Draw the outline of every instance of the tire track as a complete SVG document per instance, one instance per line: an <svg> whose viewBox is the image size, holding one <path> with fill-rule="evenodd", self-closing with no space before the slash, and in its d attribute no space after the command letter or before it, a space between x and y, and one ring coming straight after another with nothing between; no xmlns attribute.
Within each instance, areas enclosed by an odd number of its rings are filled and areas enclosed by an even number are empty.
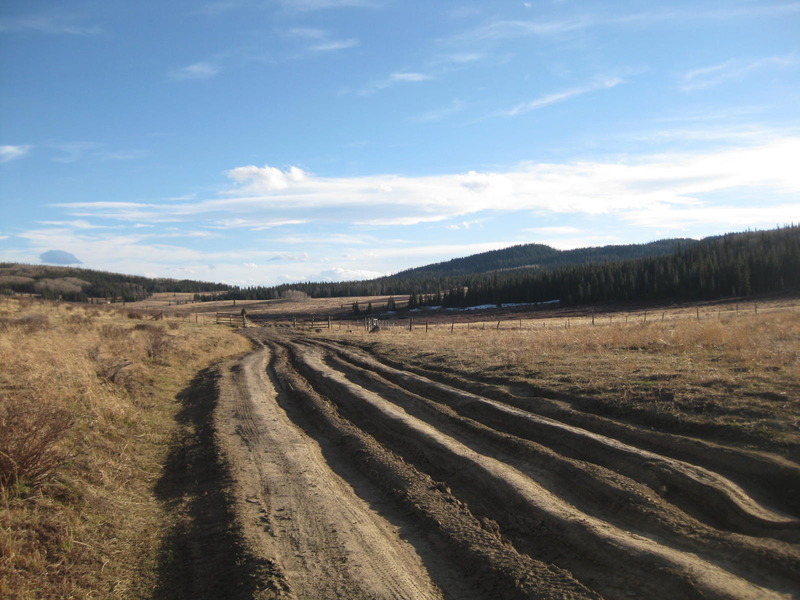
<svg viewBox="0 0 800 600"><path fill-rule="evenodd" d="M573 539L574 554L591 554L589 548L596 548L594 562L606 563L599 568L565 564L565 568L582 573L582 581L595 582L609 578L611 564L626 564L630 577L649 580L653 597L770 597L769 591L747 581L748 577L776 588L775 598L796 591L798 553L796 546L775 541L728 537L685 516L670 533L685 535L688 527L709 556L724 545L734 560L716 560L729 568L738 567L737 575L693 555L614 528L607 521L597 520L585 513L576 514L571 506L559 506L559 498L547 497L548 492L541 488L530 494L530 482L524 484L508 465L509 461L487 467L485 455L473 456L464 464L464 456L470 456L470 448L449 438L442 449L442 423L433 427L409 420L409 414L386 400L391 394L368 392L351 372L349 381L346 372L359 367L342 358L343 348L334 348L337 358L323 357L321 353L332 349L318 347L318 357L310 347L292 346L296 368L318 389L334 400L343 414L420 469L436 463L433 473L471 497L470 506L497 507L491 514L500 522L509 521L505 514L521 507L534 507L535 517L528 519L528 528L519 526L520 518L511 519L509 532L516 527L524 532L517 537L530 536L532 528L547 526L558 533L549 535L549 543ZM749 518L764 521L781 533L781 527L792 527L794 521L758 504L743 491L728 482L724 482L726 488L722 495L726 502L731 502L727 489L734 489ZM447 473L474 473L478 467L484 468L482 475L458 484L458 478ZM719 475L703 473L702 484L718 483ZM410 391L408 373L401 373L407 397L420 390ZM367 359L371 378L383 367ZM767 573L753 572L752 561ZM336 372L330 365L338 361L342 371ZM613 448L619 443L613 440L602 440ZM469 491L476 486L490 490L479 492ZM632 541L635 549L619 549ZM687 464L689 474L694 474L696 467ZM618 589L605 589L604 593L619 593ZM530 544L522 540L521 544L528 552ZM581 528L592 531L589 535L577 531ZM504 474L498 479L491 479L498 471ZM649 459L666 459L644 453ZM620 505L628 504L623 495ZM597 537L606 539L598 545ZM625 450L640 453L638 449Z"/></svg>
<svg viewBox="0 0 800 600"><path fill-rule="evenodd" d="M251 549L278 566L279 575L273 584L272 597L316 600L340 598L402 600L440 600L444 598L410 544L400 539L396 528L356 495L350 485L331 470L318 445L295 426L278 406L266 370L268 354L262 350L249 355L223 372L220 395L220 435L228 440L222 444L234 468L240 499L238 506ZM237 438L244 442L246 450L236 443Z"/></svg>
<svg viewBox="0 0 800 600"><path fill-rule="evenodd" d="M642 427L575 409L568 400L545 397L535 387L507 382L492 384L465 378L456 374L404 366L383 357L382 363L403 373L417 375L424 379L498 401L504 404L585 429L645 449L715 471L747 489L752 498L785 512L796 518L800 518L800 467L796 462L775 454L725 445L707 440L659 431L649 427ZM346 351L343 346L335 346L334 351ZM353 347L347 347L346 352L354 353Z"/></svg>
<svg viewBox="0 0 800 600"><path fill-rule="evenodd" d="M419 471L341 416L330 400L319 394L297 371L292 363L291 346L270 343L274 358L272 368L276 379L314 422L314 426L352 455L359 470L416 518L429 535L435 535L451 557L454 570L476 590L479 598L575 598L599 598L597 594L580 584L567 571L519 553L498 535L495 523L475 517L458 498L454 497L448 488Z"/></svg>
<svg viewBox="0 0 800 600"><path fill-rule="evenodd" d="M236 476L246 497L239 510L251 524L251 544L282 573L274 598L428 598L432 599L557 598L800 598L800 524L791 497L800 468L786 459L667 434L647 436L648 431L594 415L582 415L564 403L544 400L541 405L507 391L454 378L446 383L341 343L259 328L246 333L266 348L229 367L227 414L220 418L220 429L246 443L247 457L240 452ZM770 479L789 473L786 494ZM735 457L740 457L746 476L737 472ZM749 476L755 465L762 467L759 477Z"/></svg>
<svg viewBox="0 0 800 600"><path fill-rule="evenodd" d="M399 386L447 405L460 413L477 419L507 433L546 444L558 451L576 458L605 466L613 465L614 469L646 483L663 495L669 495L688 512L705 518L724 528L748 534L770 536L796 543L800 542L800 520L794 516L766 506L738 484L721 474L698 464L700 456L689 456L689 461L680 460L616 438L479 395L439 383L420 375L402 371L371 358L340 347L322 344L327 349L351 364L377 374ZM800 467L782 459L759 456L761 471L771 475L773 486L776 480L784 484L800 477ZM743 463L750 453L740 452L736 459Z"/></svg>
<svg viewBox="0 0 800 600"><path fill-rule="evenodd" d="M518 469L587 514L601 517L615 526L660 540L673 548L695 553L730 570L738 571L760 585L778 585L787 588L800 579L800 555L785 544L768 539L759 539L720 531L690 517L638 482L607 468L569 458L537 443L506 434L478 419L463 416L443 403L435 402L389 382L372 369L366 370L336 354L323 357L328 366L342 374L352 383L376 393L400 406L407 412L475 449L477 438L486 453Z"/></svg>

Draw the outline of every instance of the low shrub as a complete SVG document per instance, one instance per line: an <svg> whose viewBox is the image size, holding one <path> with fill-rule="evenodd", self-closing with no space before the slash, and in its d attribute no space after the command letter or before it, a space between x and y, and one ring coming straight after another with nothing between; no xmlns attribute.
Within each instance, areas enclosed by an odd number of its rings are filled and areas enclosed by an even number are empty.
<svg viewBox="0 0 800 600"><path fill-rule="evenodd" d="M47 405L29 397L3 397L0 403L0 489L6 489L22 483L28 486L37 486L68 458L62 447L62 442L73 425L73 418L68 411Z"/></svg>

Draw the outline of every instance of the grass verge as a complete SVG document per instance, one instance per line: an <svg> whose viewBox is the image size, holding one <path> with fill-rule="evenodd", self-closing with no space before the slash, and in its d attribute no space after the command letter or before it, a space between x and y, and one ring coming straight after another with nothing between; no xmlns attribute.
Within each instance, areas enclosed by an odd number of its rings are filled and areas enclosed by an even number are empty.
<svg viewBox="0 0 800 600"><path fill-rule="evenodd" d="M14 426L3 428L0 442L0 597L9 599L90 598L151 598L159 586L160 553L177 518L156 491L169 457L182 436L179 395L202 369L219 359L249 350L249 342L227 329L174 321L141 321L135 314L97 307L0 299L0 421Z"/></svg>

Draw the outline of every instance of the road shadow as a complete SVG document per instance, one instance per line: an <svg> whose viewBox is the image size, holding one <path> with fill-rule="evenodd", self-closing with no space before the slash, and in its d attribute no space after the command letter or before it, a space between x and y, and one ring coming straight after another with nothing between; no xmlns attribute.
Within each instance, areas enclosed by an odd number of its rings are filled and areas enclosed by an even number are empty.
<svg viewBox="0 0 800 600"><path fill-rule="evenodd" d="M153 600L221 600L267 599L274 597L267 589L263 571L270 566L249 554L244 545L240 527L235 518L230 493L231 476L215 442L213 416L217 400L217 371L212 367L200 372L186 389L176 396L182 407L177 417L178 433L162 475L155 488L156 497L164 503L173 523L159 552L157 579Z"/></svg>

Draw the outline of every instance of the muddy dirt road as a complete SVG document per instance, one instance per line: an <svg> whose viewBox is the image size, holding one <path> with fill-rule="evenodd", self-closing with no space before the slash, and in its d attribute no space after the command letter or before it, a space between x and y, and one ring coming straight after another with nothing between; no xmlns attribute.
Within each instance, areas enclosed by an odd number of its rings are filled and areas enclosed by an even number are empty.
<svg viewBox="0 0 800 600"><path fill-rule="evenodd" d="M442 383L429 374L402 370L340 343L295 337L262 328L249 333L259 348L240 361L221 366L218 374L217 441L231 471L236 509L248 550L270 565L271 576L262 592L262 598L329 599L666 598L800 598L800 467L777 456L651 431L577 411L564 402L515 395L513 389L481 389L467 380Z"/></svg>

